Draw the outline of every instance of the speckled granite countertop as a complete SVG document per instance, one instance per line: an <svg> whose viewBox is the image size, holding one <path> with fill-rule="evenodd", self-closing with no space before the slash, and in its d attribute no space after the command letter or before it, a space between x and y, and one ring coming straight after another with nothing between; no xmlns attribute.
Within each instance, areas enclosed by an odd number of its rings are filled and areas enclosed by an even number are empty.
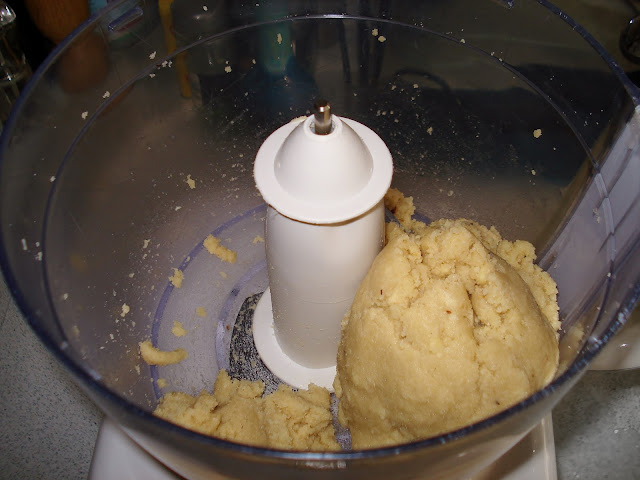
<svg viewBox="0 0 640 480"><path fill-rule="evenodd" d="M86 479L102 415L52 357L26 324L10 296L2 280L0 286L0 442L0 479ZM640 369L631 371L607 372L589 371L556 408L553 413L558 475L558 479L640 479ZM623 0L556 0L557 4L593 33L607 48L616 49L618 33L633 12L631 3ZM615 58L626 68L631 68L617 53Z"/></svg>
<svg viewBox="0 0 640 480"><path fill-rule="evenodd" d="M9 480L28 479L86 479L102 415L94 405L75 384L67 373L42 344L25 321L9 294L3 279L0 284L0 478Z"/></svg>

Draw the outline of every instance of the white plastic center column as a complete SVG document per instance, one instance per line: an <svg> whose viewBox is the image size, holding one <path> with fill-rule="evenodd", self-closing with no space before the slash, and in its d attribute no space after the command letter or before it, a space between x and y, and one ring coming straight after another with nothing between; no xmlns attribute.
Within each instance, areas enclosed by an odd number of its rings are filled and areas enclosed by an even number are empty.
<svg viewBox="0 0 640 480"><path fill-rule="evenodd" d="M383 198L390 185L393 167L390 153L383 141L371 130L357 122L332 115L325 134L317 133L314 115L285 125L269 136L258 152L254 167L256 184L268 205L265 229L265 239L268 274L270 287L261 298L254 313L253 334L257 350L266 366L280 379L296 388L307 388L309 383L332 389L341 321L352 302L358 286L384 243L384 213Z"/></svg>

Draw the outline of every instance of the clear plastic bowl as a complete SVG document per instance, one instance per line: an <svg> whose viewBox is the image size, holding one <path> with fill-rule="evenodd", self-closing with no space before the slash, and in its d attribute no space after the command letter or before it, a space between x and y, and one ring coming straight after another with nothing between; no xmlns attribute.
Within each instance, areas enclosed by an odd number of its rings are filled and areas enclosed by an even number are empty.
<svg viewBox="0 0 640 480"><path fill-rule="evenodd" d="M167 11L158 12L155 2L140 2L116 19L109 9L63 42L35 74L5 126L1 144L0 185L1 262L7 281L26 318L41 339L105 413L120 424L139 444L186 477L277 478L456 478L480 470L517 442L561 399L608 340L623 325L639 294L640 173L637 104L639 93L588 34L545 1L468 1L396 2L191 2L192 10L175 11L175 28L162 29ZM195 393L211 386L219 368L228 367L234 322L244 299L265 289L264 246L251 240L262 233L264 205L252 178L253 159L264 138L285 122L307 113L318 96L330 99L335 113L359 121L376 131L389 146L395 161L394 185L414 198L418 213L425 219L463 216L497 228L508 239L529 239L537 248L539 264L557 280L562 323L560 371L552 384L502 413L454 432L393 448L335 453L288 452L245 446L193 433L151 415L160 395L171 388ZM176 366L151 368L139 359L138 342L148 337L163 349L189 345L190 359ZM211 232L238 250L238 263L224 266L202 251L201 242ZM169 333L174 320L181 320L190 333L182 341ZM179 291L168 283L174 267L184 270L185 282ZM176 40L179 49L168 54L166 45ZM194 313L197 306L207 309L206 319ZM159 388L157 379L166 378L169 388Z"/></svg>

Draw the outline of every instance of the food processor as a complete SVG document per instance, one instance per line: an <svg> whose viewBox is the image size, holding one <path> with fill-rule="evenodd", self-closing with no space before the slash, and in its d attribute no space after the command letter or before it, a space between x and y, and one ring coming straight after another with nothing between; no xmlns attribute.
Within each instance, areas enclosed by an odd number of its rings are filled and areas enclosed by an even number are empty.
<svg viewBox="0 0 640 480"><path fill-rule="evenodd" d="M148 1L111 20L113 6L62 43L34 75L3 129L0 167L1 263L9 285L30 326L105 414L154 457L185 478L297 478L459 478L479 472L524 437L581 377L594 357L625 322L640 294L638 117L636 111L639 93L587 32L546 1L352 2L188 2L175 1L169 12ZM153 416L152 411L164 393L176 390L194 394L211 387L221 367L237 377L264 380L270 390L280 382L261 361L253 343L252 312L269 285L264 239L267 204L254 182L254 160L265 139L295 118L312 116L314 101L327 98L334 114L365 126L382 139L393 159L393 186L413 197L420 220L463 217L496 227L508 240L525 239L535 245L539 264L558 282L561 321L560 368L551 384L516 405L485 420L433 438L387 448L314 453L259 448L199 435ZM70 73L66 54L88 38L100 43L106 74L92 79L82 62ZM148 338L162 350L187 349L190 357L177 365L150 366L141 361L137 345ZM210 234L237 253L236 263L223 262L202 246ZM133 21L143 25L125 47L108 40ZM170 330L179 320L188 334L177 338ZM179 289L170 279L178 269L185 276Z"/></svg>

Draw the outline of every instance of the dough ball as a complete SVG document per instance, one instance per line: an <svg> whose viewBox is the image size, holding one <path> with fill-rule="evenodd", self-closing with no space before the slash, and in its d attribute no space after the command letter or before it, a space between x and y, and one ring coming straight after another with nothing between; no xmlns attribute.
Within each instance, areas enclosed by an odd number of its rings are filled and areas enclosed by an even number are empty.
<svg viewBox="0 0 640 480"><path fill-rule="evenodd" d="M403 227L389 225L388 243L376 259L358 290L352 306L343 319L334 387L339 400L339 421L350 429L353 448L360 449L402 443L434 436L481 420L516 403L542 387L552 379L558 364L558 320L555 283L548 274L532 263L535 259L533 246L527 242L510 242L503 240L494 228L489 229L469 220L443 220L429 224L403 219Z"/></svg>

